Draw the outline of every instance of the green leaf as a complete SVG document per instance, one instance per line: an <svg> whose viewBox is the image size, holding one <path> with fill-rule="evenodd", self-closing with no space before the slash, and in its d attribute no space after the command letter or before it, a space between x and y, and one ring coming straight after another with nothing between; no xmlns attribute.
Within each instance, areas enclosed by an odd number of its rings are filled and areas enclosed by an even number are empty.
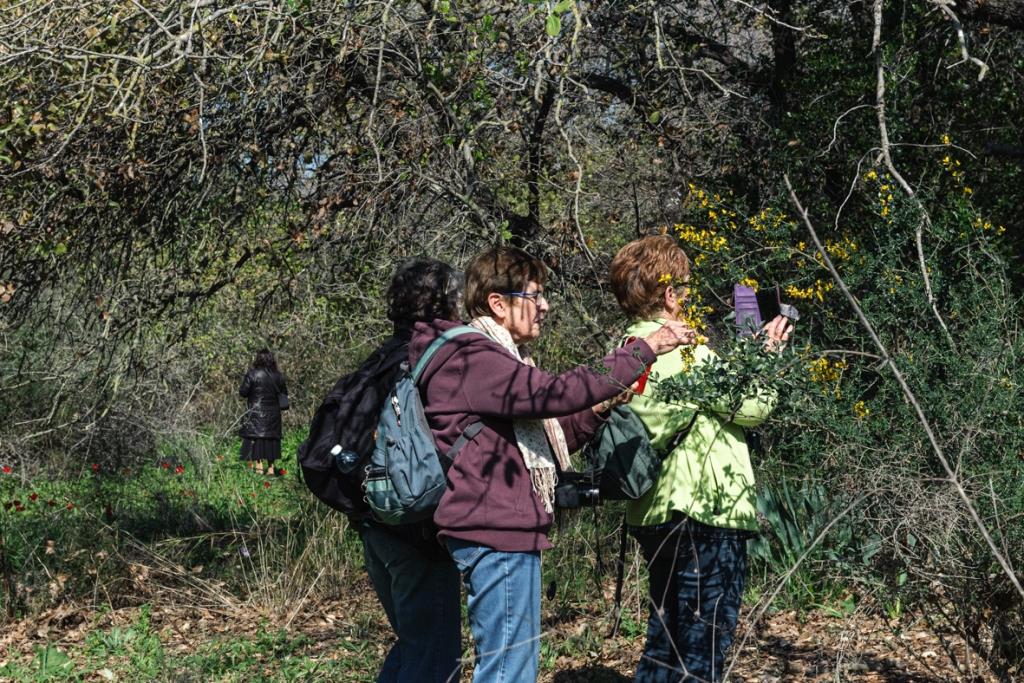
<svg viewBox="0 0 1024 683"><path fill-rule="evenodd" d="M53 675L60 672L69 670L72 665L70 658L63 652L51 643L44 648L36 646L36 653L35 664L38 668L38 672L45 676Z"/></svg>
<svg viewBox="0 0 1024 683"><path fill-rule="evenodd" d="M553 9L553 14L562 14L569 10L573 4L573 0L562 0L556 4Z"/></svg>
<svg viewBox="0 0 1024 683"><path fill-rule="evenodd" d="M549 14L546 21L546 31L549 36L556 37L561 33L561 20L556 14Z"/></svg>
<svg viewBox="0 0 1024 683"><path fill-rule="evenodd" d="M660 111L656 110L650 113L648 117L649 123L653 124L657 124L660 120L661 116Z"/></svg>

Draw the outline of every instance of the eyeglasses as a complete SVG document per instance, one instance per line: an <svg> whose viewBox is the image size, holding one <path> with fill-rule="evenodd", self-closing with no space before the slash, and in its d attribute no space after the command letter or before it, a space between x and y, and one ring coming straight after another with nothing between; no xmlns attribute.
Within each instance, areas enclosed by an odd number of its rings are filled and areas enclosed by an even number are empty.
<svg viewBox="0 0 1024 683"><path fill-rule="evenodd" d="M533 300L535 303L541 300L547 301L543 292L539 291L530 292L518 291L511 291L509 292L500 292L499 294L503 296L509 296Z"/></svg>

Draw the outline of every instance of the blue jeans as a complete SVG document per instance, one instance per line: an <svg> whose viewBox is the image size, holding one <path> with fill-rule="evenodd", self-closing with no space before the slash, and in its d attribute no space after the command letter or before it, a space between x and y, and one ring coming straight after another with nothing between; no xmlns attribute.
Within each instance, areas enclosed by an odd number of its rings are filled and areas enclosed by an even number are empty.
<svg viewBox="0 0 1024 683"><path fill-rule="evenodd" d="M722 529L701 524L678 514L672 522L661 525L629 528L641 547L649 569L649 595L651 608L645 647L633 681L638 683L718 682L722 677L726 651L732 643L742 597L747 566L746 541L750 533L742 530Z"/></svg>
<svg viewBox="0 0 1024 683"><path fill-rule="evenodd" d="M397 640L386 657L377 679L378 683L458 683L461 672L461 636L459 575L454 565L439 546L433 553L428 544L437 542L431 538L419 539L406 537L373 522L365 522L358 527L363 543L366 568L378 597L397 636Z"/></svg>
<svg viewBox="0 0 1024 683"><path fill-rule="evenodd" d="M449 538L446 543L467 588L468 613L476 649L476 660L472 683L532 683L537 679L540 648L540 589L541 577L539 552L505 552L459 540Z"/></svg>

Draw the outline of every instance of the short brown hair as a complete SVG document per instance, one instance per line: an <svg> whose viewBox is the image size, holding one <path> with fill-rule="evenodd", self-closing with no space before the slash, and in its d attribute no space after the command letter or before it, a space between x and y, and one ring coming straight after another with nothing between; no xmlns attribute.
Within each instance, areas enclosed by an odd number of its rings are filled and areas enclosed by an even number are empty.
<svg viewBox="0 0 1024 683"><path fill-rule="evenodd" d="M510 247L494 247L475 256L469 264L466 271L465 306L470 317L489 316L491 312L488 302L488 296L494 292L501 292L523 291L529 281L533 281L540 285L545 284L547 272L546 267L541 260L528 254L522 250Z"/></svg>
<svg viewBox="0 0 1024 683"><path fill-rule="evenodd" d="M610 267L611 287L623 311L634 318L646 317L662 309L664 292L669 285L680 285L688 281L690 272L689 259L674 237L667 235L657 235L635 240L622 247L613 259Z"/></svg>

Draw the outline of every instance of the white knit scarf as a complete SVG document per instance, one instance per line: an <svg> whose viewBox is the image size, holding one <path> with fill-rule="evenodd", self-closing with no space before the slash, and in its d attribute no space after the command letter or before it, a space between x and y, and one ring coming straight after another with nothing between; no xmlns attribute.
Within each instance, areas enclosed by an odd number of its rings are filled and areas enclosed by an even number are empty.
<svg viewBox="0 0 1024 683"><path fill-rule="evenodd" d="M557 479L556 460L562 471L571 471L568 448L563 431L556 418L541 419L516 419L513 423L518 448L530 473L533 491L541 498L547 513L553 512L555 486ZM469 323L482 331L508 351L524 365L536 366L530 357L523 357L508 331L489 316L480 316Z"/></svg>

